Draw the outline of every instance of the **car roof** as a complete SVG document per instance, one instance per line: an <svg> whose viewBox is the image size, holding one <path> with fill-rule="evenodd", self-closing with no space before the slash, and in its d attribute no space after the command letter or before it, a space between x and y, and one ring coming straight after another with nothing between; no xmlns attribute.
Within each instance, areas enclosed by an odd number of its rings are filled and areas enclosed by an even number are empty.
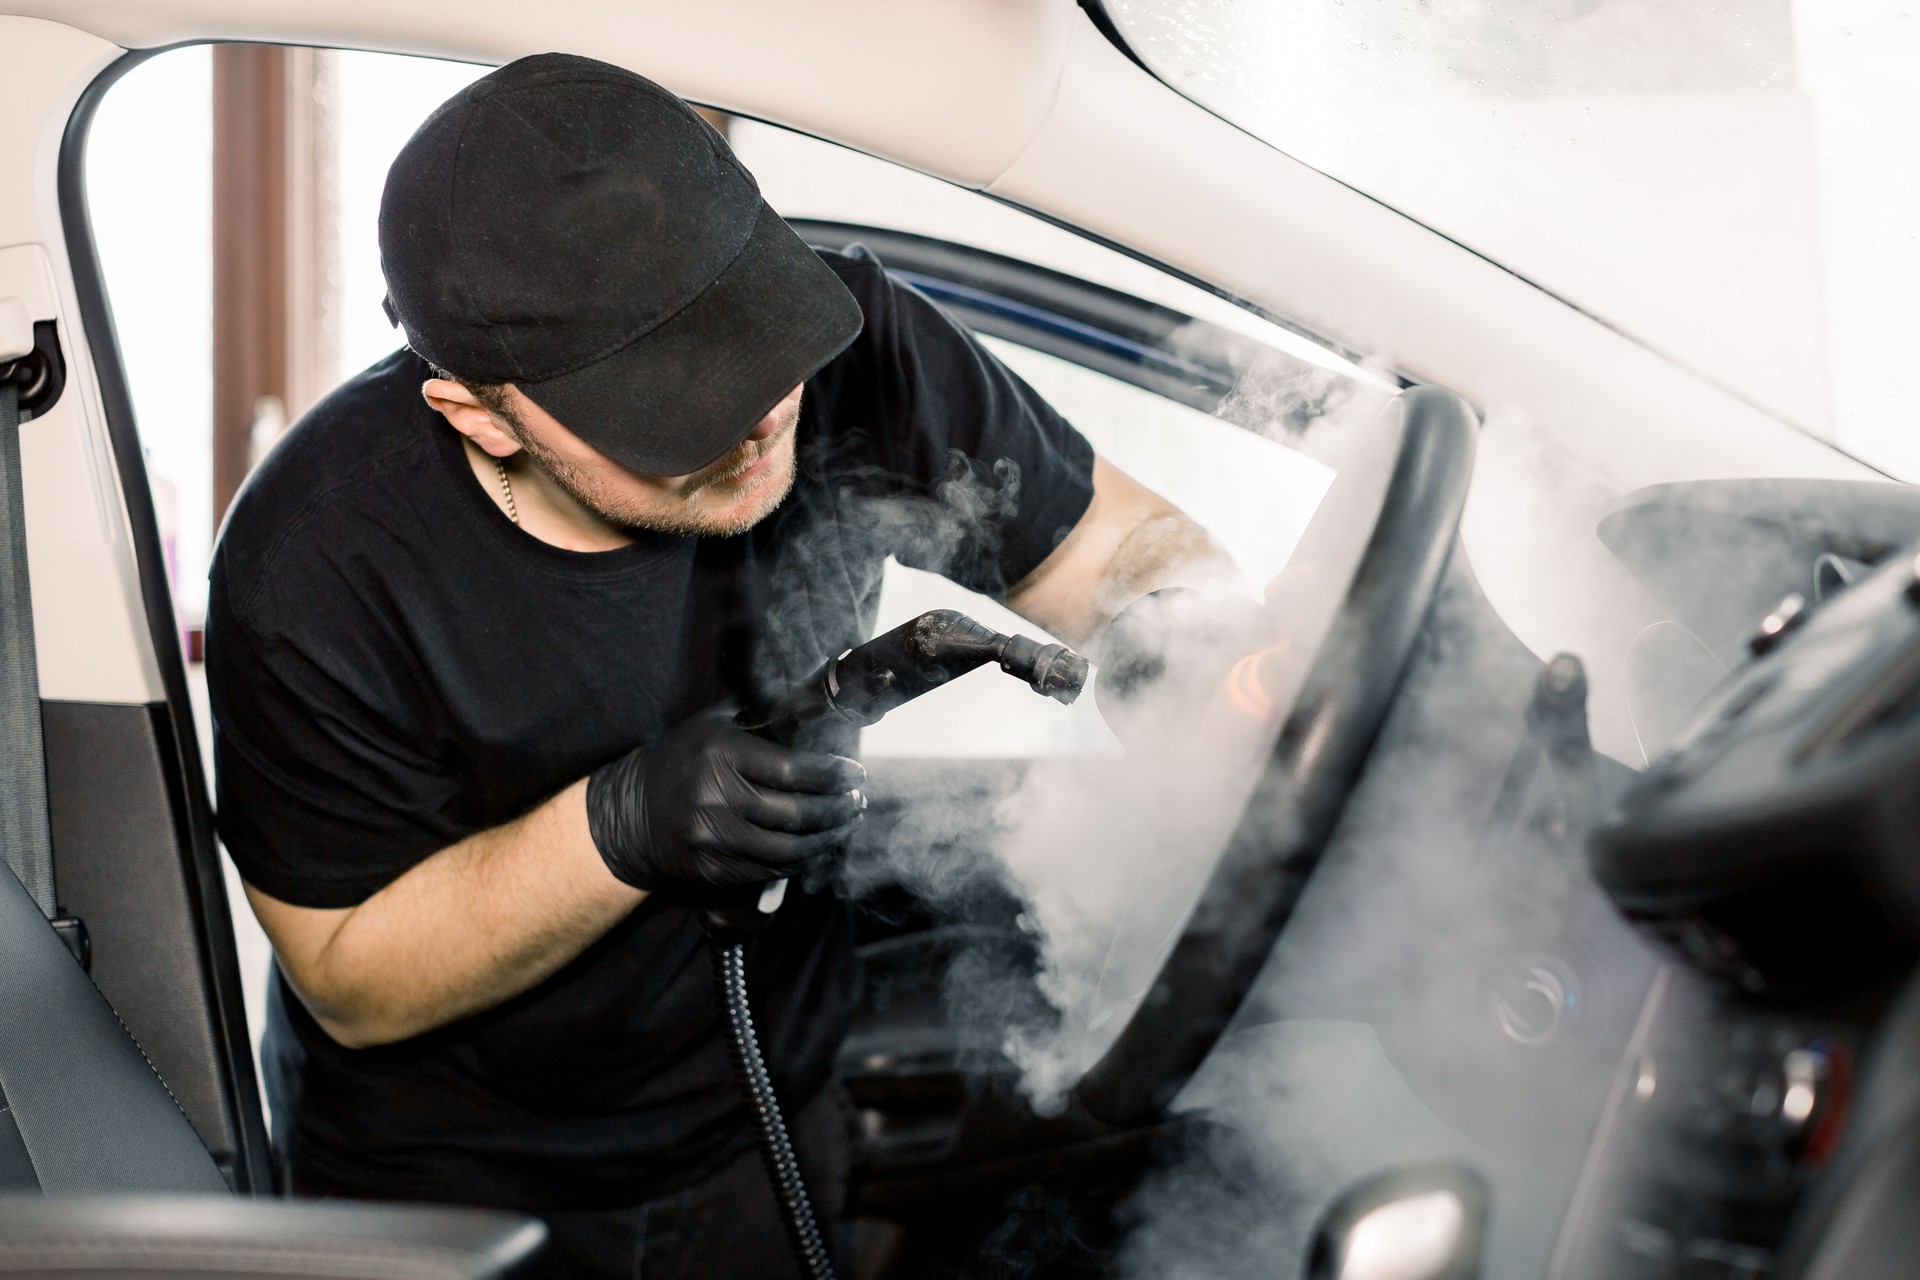
<svg viewBox="0 0 1920 1280"><path fill-rule="evenodd" d="M68 24L128 48L151 48L191 41L249 40L406 53L493 63L552 49L595 57L629 67L700 103L796 127L970 186L985 187L1009 167L1041 128L1052 105L1074 29L1086 21L1071 0L817 0L804 6L768 0L547 0L533 6L514 0L317 0L16 0L3 9Z"/></svg>

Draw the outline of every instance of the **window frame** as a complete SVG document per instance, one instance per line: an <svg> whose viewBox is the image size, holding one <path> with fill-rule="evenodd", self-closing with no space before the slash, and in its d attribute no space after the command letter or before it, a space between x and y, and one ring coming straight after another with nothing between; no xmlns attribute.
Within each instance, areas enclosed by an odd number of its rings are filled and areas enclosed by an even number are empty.
<svg viewBox="0 0 1920 1280"><path fill-rule="evenodd" d="M786 221L814 248L840 251L855 243L871 249L890 273L926 294L974 331L1053 355L1247 429L1269 431L1276 425L1253 413L1254 406L1232 395L1248 378L1275 384L1286 377L1337 378L1338 374L1204 319L1061 271L949 240L870 225L793 216ZM1318 414L1319 402L1304 397L1288 407L1280 425L1289 432L1301 431Z"/></svg>

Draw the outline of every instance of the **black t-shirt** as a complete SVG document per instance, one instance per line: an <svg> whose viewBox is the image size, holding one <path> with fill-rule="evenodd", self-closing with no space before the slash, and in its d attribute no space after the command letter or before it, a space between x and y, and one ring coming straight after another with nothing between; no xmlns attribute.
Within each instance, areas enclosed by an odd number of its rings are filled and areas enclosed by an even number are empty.
<svg viewBox="0 0 1920 1280"><path fill-rule="evenodd" d="M592 554L557 549L512 526L474 477L456 434L420 398L428 367L409 351L396 353L331 393L281 440L235 501L214 560L206 631L223 841L248 883L288 903L329 909L358 904L436 850L509 819L700 709L796 680L870 632L885 555L997 596L1037 566L1082 515L1091 497L1092 449L1072 428L953 321L859 252L823 255L861 304L866 326L854 344L805 386L796 489L773 515L738 537L698 539L641 533L630 547ZM561 972L497 1008L400 1044L353 1052L329 1039L276 974L266 1052L279 1132L302 1187L344 1194L543 1208L630 1205L686 1184L742 1150L748 1115L727 1061L706 946L693 911L658 892ZM828 894L795 893L751 945L749 975L757 1022L785 1105L800 1106L829 1078L850 1011L854 973L847 911Z"/></svg>

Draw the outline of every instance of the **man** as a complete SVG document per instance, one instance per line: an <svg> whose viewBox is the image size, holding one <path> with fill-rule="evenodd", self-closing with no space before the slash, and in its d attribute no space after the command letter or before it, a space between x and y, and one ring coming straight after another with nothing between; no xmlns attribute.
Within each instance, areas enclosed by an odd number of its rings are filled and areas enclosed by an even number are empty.
<svg viewBox="0 0 1920 1280"><path fill-rule="evenodd" d="M409 345L327 396L277 447L234 504L212 570L207 644L224 838L276 953L266 1072L293 1192L456 1202L533 1210L554 1227L549 1264L580 1274L789 1274L792 1266L726 1055L695 900L713 889L794 876L837 847L863 807L860 766L848 757L784 749L743 734L715 709L781 686L866 634L886 554L995 595L1069 642L1085 642L1122 606L1218 552L1178 511L1116 470L966 333L862 253L816 255L770 210L717 134L669 92L623 70L577 57L543 54L487 75L430 116L392 166L379 223L391 307ZM852 962L847 911L828 893L796 889L752 945L749 975L768 1058L824 1217L839 1206L847 1146L832 1065L849 1013Z"/></svg>

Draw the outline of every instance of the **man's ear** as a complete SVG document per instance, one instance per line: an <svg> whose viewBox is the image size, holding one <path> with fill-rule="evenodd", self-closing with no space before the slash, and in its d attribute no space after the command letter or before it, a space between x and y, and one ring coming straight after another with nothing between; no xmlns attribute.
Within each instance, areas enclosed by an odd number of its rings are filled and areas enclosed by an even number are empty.
<svg viewBox="0 0 1920 1280"><path fill-rule="evenodd" d="M516 439L500 425L487 408L463 384L447 379L431 378L422 385L422 394L428 404L445 418L454 429L470 439L491 457L508 458L523 448Z"/></svg>

